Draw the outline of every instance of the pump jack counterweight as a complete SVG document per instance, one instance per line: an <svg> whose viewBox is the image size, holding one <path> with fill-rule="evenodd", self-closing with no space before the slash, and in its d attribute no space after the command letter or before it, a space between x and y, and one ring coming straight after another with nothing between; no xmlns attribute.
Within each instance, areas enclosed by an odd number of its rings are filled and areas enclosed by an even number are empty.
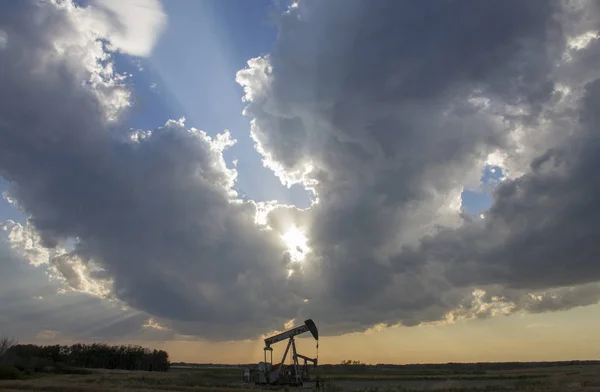
<svg viewBox="0 0 600 392"><path fill-rule="evenodd" d="M302 334L308 332L318 341L318 331L314 322L310 318L302 325L283 332L265 339L264 356L264 362L260 362L256 369L245 369L244 375L244 379L247 383L253 381L257 384L302 386L305 382L310 381L309 368L308 362L315 368L318 366L318 359L305 356L298 353L297 351L294 337ZM273 349L271 345L287 339L288 343L280 363L273 364ZM291 356L292 364L288 366L284 363L291 349ZM269 361L267 361L267 351L270 355ZM299 359L303 360L303 366L300 365Z"/></svg>

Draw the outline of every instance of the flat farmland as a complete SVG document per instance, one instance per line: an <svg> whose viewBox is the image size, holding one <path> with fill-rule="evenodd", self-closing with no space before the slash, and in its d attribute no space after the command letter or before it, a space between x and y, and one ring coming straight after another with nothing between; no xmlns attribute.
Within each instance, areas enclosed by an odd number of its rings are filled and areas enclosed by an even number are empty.
<svg viewBox="0 0 600 392"><path fill-rule="evenodd" d="M561 392L565 391L600 392L600 365L573 365L571 366L531 367L524 369L492 369L463 372L455 369L440 367L433 369L360 369L322 369L319 374L324 381L323 391L414 391L466 392L471 391L532 391ZM174 367L167 372L122 371L93 369L90 374L69 374L65 375L37 374L32 378L21 380L0 380L0 391L63 391L67 392L100 391L220 391L224 392L235 391L239 392L265 390L311 390L315 387L292 388L280 387L261 388L253 385L246 385L241 382L242 368L204 368Z"/></svg>

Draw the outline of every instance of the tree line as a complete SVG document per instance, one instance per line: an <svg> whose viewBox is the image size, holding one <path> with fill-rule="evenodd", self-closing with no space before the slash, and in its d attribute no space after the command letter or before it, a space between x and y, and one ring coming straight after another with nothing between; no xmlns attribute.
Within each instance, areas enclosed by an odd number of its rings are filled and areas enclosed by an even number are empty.
<svg viewBox="0 0 600 392"><path fill-rule="evenodd" d="M152 350L136 345L111 345L99 343L87 344L78 343L69 346L65 345L51 345L41 346L30 344L18 344L11 347L5 355L12 363L29 363L41 360L54 364L60 363L76 367L156 371L167 371L170 365L168 353L162 350Z"/></svg>
<svg viewBox="0 0 600 392"><path fill-rule="evenodd" d="M342 360L341 363L342 366L359 366L364 365L364 364L357 360Z"/></svg>

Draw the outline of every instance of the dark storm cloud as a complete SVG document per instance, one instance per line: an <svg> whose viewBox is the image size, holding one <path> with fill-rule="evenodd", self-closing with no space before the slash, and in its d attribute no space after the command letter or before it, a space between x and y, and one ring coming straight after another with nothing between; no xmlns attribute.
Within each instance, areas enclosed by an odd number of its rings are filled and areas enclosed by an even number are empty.
<svg viewBox="0 0 600 392"><path fill-rule="evenodd" d="M281 325L288 320L289 307L303 300L284 290L287 272L283 264L283 245L278 238L256 229L254 203L234 202L230 190L236 174L226 168L221 153L230 142L225 135L212 140L199 131L187 129L181 122L171 121L161 128L132 140L114 123L107 122L107 106L116 105L111 94L101 95L98 88L82 86L82 81L92 77L103 53L93 40L83 42L76 33L77 9L60 9L51 4L20 3L0 15L0 28L7 33L8 41L0 56L0 173L11 185L10 194L31 217L30 222L39 234L43 245L51 248L63 244L70 238L77 238L75 249L71 254L55 255L49 261L74 289L85 290L85 284L78 272L79 265L101 267L103 271L95 272L89 267L85 279L109 279L113 296L141 311L176 322L199 323L204 327L196 332L208 337L225 338L253 336ZM107 82L103 86L109 93L122 87ZM62 46L63 52L55 50L56 41ZM222 329L224 323L235 327ZM100 74L110 80L111 74Z"/></svg>
<svg viewBox="0 0 600 392"><path fill-rule="evenodd" d="M600 279L600 267L597 262L600 255L600 245L597 240L600 233L600 211L597 206L597 198L600 191L600 182L595 174L600 164L600 118L597 113L600 108L600 79L588 84L585 88L585 95L581 102L581 110L574 134L565 145L548 151L532 161L531 169L525 176L503 182L494 193L494 202L483 222L465 226L458 230L448 230L425 240L420 248L430 261L447 262L448 274L455 284L503 284L509 287L531 290L596 282Z"/></svg>
<svg viewBox="0 0 600 392"><path fill-rule="evenodd" d="M121 322L132 331L150 316L175 333L221 339L246 338L279 327L290 318L315 317L328 334L362 330L378 323L409 325L522 311L561 310L598 301L595 237L598 233L593 202L599 188L591 169L597 165L597 89L595 80L594 42L580 48L571 41L594 25L588 15L556 1L452 1L434 2L337 0L324 2L304 0L277 19L280 37L271 55L253 60L236 76L245 89L246 114L252 118L252 132L266 163L286 182L302 182L313 189L319 202L306 210L278 206L267 216L268 230L255 224L257 204L237 201L231 190L236 173L225 166L221 153L230 142L225 135L213 140L175 120L154 131L131 134L109 119L123 113L128 94L107 66L104 49L79 31L84 25L79 9L21 3L0 14L0 28L7 36L0 50L0 175L12 184L10 194L29 215L43 245L60 248L69 237L78 239L73 252L47 255L47 267L61 275L72 288L121 300L141 313ZM499 186L485 220L466 218L460 208L462 187L478 181L482 167L493 153L508 157L513 172L526 174L508 179ZM296 225L306 232L311 250L300 265L285 257L280 235Z"/></svg>
<svg viewBox="0 0 600 392"><path fill-rule="evenodd" d="M320 277L318 285L304 282L318 300L309 303L303 312L316 315L338 330L351 330L379 322L412 324L443 319L447 313L472 301L506 302L506 291L512 288L511 301L523 303L529 292L598 280L591 272L596 254L587 243L598 233L594 225L576 225L586 208L577 203L595 195L594 184L580 184L577 179L593 175L581 166L561 176L555 172L538 175L540 163L554 154L554 149L532 163L530 173L501 185L485 221L464 219L456 204L462 186L477 179L488 156L497 150L518 162L528 162L570 133L578 132L576 96L584 80L575 75L596 65L581 58L591 50L569 53L574 60L564 60L571 35L588 31L594 23L581 19L589 13L567 7L567 3L506 1L500 2L453 1L431 3L392 1L301 2L279 19L280 37L276 48L268 57L253 60L237 77L246 90L246 114L253 118L253 134L269 163L284 179L312 165L305 182L314 180L319 202L302 222L309 231L313 254L304 271ZM503 288L495 300L471 294L476 287L497 291L497 285ZM544 230L565 225L561 239ZM572 195L571 208L553 195ZM572 142L593 150L595 144L576 138ZM476 312L493 314L492 308L472 307ZM558 92L567 84L570 94ZM523 305L512 310L535 308ZM569 151L574 160L579 152ZM597 218L591 212L589 223ZM547 245L549 239L559 248Z"/></svg>
<svg viewBox="0 0 600 392"><path fill-rule="evenodd" d="M410 138L415 151L433 147L428 133L418 131L424 126L436 126L426 123L425 113L417 113L418 119L411 118L411 112L418 109L431 111L435 121L437 112L449 109L454 95L470 94L476 88L516 102L527 101L534 103L548 97L553 87L546 74L552 65L547 56L558 55L561 45L560 26L553 20L556 2L536 1L526 3L514 1L483 3L472 1L445 2L424 4L404 1L337 1L323 2L305 1L295 10L280 19L280 37L276 49L269 56L268 86L255 81L253 94L261 96L245 110L256 122L255 133L258 140L274 158L289 169L326 147L330 150L330 164L348 165L355 162L343 160L350 154L357 155L357 161L369 160L375 152L390 158L398 155L402 142ZM480 130L474 135L465 132L461 141L466 152L471 148L468 136L493 137ZM463 147L459 144L447 153ZM429 160L433 152L425 151ZM249 78L260 73L249 72Z"/></svg>

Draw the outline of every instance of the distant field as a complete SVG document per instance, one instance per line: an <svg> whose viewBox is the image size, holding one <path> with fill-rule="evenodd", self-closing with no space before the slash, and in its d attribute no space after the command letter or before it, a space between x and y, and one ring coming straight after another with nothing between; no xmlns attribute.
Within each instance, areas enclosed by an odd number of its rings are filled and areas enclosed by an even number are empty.
<svg viewBox="0 0 600 392"><path fill-rule="evenodd" d="M395 370L370 369L358 371L341 369L324 371L320 374L325 381L325 391L333 392L340 391L424 391L453 392L482 391L492 392L501 391L517 391L562 392L567 391L600 392L600 365L572 365L574 366L545 367L522 369L484 370L474 374L470 372L459 373L443 368L438 369L438 372L417 370L410 372L405 369ZM242 370L235 368L197 368L175 367L166 373L155 372L107 370L95 369L92 374L70 375L36 375L36 378L14 381L10 380L0 381L0 391L62 391L66 392L129 391L214 391L230 392L258 391L254 385L245 385L241 382Z"/></svg>

